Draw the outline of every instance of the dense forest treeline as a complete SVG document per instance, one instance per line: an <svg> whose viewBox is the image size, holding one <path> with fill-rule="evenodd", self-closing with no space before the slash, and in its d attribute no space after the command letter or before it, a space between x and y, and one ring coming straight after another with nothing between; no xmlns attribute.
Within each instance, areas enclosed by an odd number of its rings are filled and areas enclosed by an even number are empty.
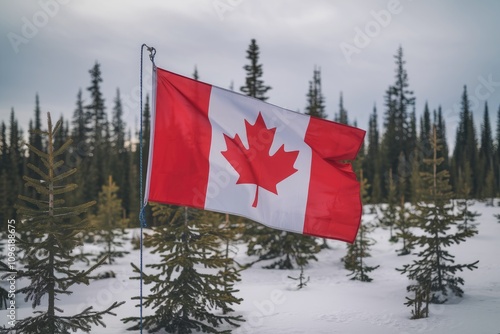
<svg viewBox="0 0 500 334"><path fill-rule="evenodd" d="M344 105L342 93L333 120L367 129L365 142L355 167L357 171L362 170L368 186L366 190L368 202L379 203L387 201L391 182L396 186L397 197L410 202L415 200L419 181L418 172L425 170L424 160L432 156L430 137L434 126L441 146L440 154L444 160L439 168L449 170L452 189L457 198L465 196L478 199L491 199L500 193L500 106L498 109L495 134L491 126L489 107L486 101L478 134L466 85L461 93L459 122L456 132L454 147L450 153L446 139L446 120L440 106L433 108L426 103L424 109L420 111L415 108L415 96L411 89L402 47L395 54L395 71L394 84L386 88L383 107L372 107L367 125L352 122ZM74 175L72 181L79 185L78 190L67 199L69 204L97 200L99 191L111 175L119 188L117 195L122 201L123 213L133 226L137 225L139 206L139 174L138 133L133 133L123 119L124 112L119 88L113 98L111 108L107 107L101 88L103 79L100 65L97 61L89 71L90 79L89 86L77 92L75 106L71 117L61 115L62 129L58 135L56 144L65 142L67 138L73 138L73 144L66 154L64 168L78 167L79 172ZM34 98L34 113L26 131L18 122L13 107L9 118L0 123L0 224L4 224L7 219L17 218L14 206L19 194L28 194L31 190L23 187L22 176L33 174L26 164L35 162L36 157L28 151L25 141L43 152L45 144L35 130L42 128L42 107L38 94ZM326 119L326 106L321 85L321 70L315 66L305 97L304 113ZM265 101L272 87L264 85L262 65L255 69L260 82L254 85L248 77L240 91ZM146 96L143 112L144 155L142 164L147 165L148 140L150 131L150 102ZM254 42L247 51L250 58L252 51L258 53L258 45ZM197 79L199 71L195 68L193 76ZM149 220L154 226L153 217L149 213Z"/></svg>

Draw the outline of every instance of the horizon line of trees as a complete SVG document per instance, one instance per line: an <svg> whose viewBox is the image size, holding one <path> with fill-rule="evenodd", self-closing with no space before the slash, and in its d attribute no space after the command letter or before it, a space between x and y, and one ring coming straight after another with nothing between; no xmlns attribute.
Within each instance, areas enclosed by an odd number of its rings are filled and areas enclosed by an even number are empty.
<svg viewBox="0 0 500 334"><path fill-rule="evenodd" d="M382 118L375 105L369 116L365 144L359 154L365 178L371 186L368 190L369 203L380 203L387 200L389 191L388 179L391 174L400 195L404 195L406 201L412 201L417 187L415 175L423 160L431 156L430 138L432 126L436 126L437 136L443 146L441 154L445 160L440 168L449 170L452 189L455 194L465 179L471 179L470 197L478 199L493 198L500 194L500 105L498 111L495 135L490 122L489 105L485 102L479 137L477 132L467 89L464 85L460 103L459 123L456 132L454 149L450 152L446 139L446 124L441 107L431 109L426 102L421 114L416 114L414 94L410 87L403 54L403 47L399 47L395 55L395 83L387 88L384 98L385 102ZM118 197L123 201L126 216L135 223L139 212L138 169L138 142L125 122L121 96L118 87L109 113L101 90L102 81L101 66L97 61L90 70L90 84L86 89L88 98L84 99L82 89L77 92L75 107L71 119L61 115L62 129L57 140L62 142L71 137L74 143L67 153L70 167L79 167L82 171L74 182L81 185L74 198L68 199L70 203L94 200L110 175L119 187ZM22 187L22 176L26 173L33 176L26 164L33 162L34 156L26 149L24 132L18 121L13 107L8 122L2 121L0 125L0 211L2 226L7 218L15 218L16 214L13 208L18 194L26 195L30 190ZM321 69L315 65L306 95L304 114L327 119L326 104L321 85ZM272 86L264 85L262 64L244 65L246 71L255 66L256 75L247 77L244 86L240 87L241 92L266 101ZM36 93L33 119L29 121L27 143L41 151L46 144L36 132L41 126L41 107L39 97ZM144 148L143 165L147 166L150 126L150 102L146 95L143 119ZM350 121L341 91L337 110L332 121L358 126L357 121ZM258 45L253 39L248 52L258 54ZM195 65L194 78L200 77ZM149 211L148 218L153 218Z"/></svg>

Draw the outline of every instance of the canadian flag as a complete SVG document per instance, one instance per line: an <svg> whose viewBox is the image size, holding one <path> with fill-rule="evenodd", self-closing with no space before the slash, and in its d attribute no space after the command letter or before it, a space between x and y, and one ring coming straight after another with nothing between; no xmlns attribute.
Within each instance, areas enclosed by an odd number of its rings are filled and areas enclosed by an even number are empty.
<svg viewBox="0 0 500 334"><path fill-rule="evenodd" d="M350 164L345 161L354 160L363 142L365 131L357 128L293 112L256 99L156 68L154 78L154 100L145 201L160 202L240 215L277 229L351 242L355 239L361 218L360 186Z"/></svg>

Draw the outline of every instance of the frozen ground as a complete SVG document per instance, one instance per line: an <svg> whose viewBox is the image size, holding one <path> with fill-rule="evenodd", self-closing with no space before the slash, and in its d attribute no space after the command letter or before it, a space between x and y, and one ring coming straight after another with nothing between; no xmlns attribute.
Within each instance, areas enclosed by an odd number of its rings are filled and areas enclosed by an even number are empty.
<svg viewBox="0 0 500 334"><path fill-rule="evenodd" d="M492 215L500 213L500 207L488 207L478 202L472 209L482 214L479 218L479 234L466 242L451 249L451 253L455 255L457 263L467 263L480 260L477 270L459 273L465 280L465 297L454 299L443 305L431 305L429 319L410 320L410 309L404 306L408 279L394 269L412 261L412 256L397 256L395 251L400 245L388 243L389 231L378 228L371 236L378 242L372 247L372 258L367 260L369 265L381 265L370 275L374 280L370 283L351 281L340 260L346 250L346 243L329 241L331 249L322 251L318 256L319 261L311 264L304 273L311 278L308 286L299 291L295 287L296 283L286 276L298 276L298 271L289 271L262 269L262 262L242 272L242 280L237 286L243 302L235 307L236 313L243 315L247 321L233 333L329 333L412 334L416 333L455 334L500 334L500 225ZM140 315L131 297L139 295L139 281L127 279L133 274L129 262L139 263L139 251L132 251L127 257L119 259L117 264L103 267L100 271L112 270L117 274L117 278L94 281L88 286L76 286L73 295L62 299L65 311L68 315L91 305L100 310L116 301L127 301L117 311L117 317L105 317L107 328L95 327L92 333L125 334L127 326L121 322L121 318ZM22 296L17 296L18 317L22 318L31 313L30 304L24 303ZM254 260L245 255L244 246L240 246L236 259L242 264ZM158 257L144 250L144 264L156 262ZM0 324L7 323L6 311L2 310L0 314ZM373 219L373 215L367 215L363 218L368 221ZM148 294L148 287L144 286L144 294ZM131 230L130 235L139 231Z"/></svg>

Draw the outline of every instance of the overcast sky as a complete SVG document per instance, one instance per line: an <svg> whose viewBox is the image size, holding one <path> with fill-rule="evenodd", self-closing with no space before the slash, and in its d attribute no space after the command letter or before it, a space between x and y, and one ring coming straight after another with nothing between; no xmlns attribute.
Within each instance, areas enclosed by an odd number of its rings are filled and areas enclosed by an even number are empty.
<svg viewBox="0 0 500 334"><path fill-rule="evenodd" d="M432 110L442 105L450 141L454 138L463 86L467 85L473 104L476 126L481 123L485 100L489 105L491 121L495 127L500 97L500 1L365 0L361 1L301 0L176 0L137 1L127 0L54 0L18 1L0 0L0 120L6 120L12 107L25 131L33 115L35 95L38 91L43 112L50 111L55 115L71 119L79 88L83 90L84 99L88 100L89 70L97 60L101 66L107 110L111 114L116 88L120 88L126 109L126 122L133 127L139 116L138 98L140 46L143 42L155 47L157 66L191 77L196 64L202 81L226 88L233 82L236 91L243 83L246 51L251 39L255 38L260 48L265 83L272 86L269 102L293 110L304 111L308 86L315 65L321 66L322 86L330 119L338 110L339 95L342 90L350 119L356 119L359 127L366 129L373 106L377 106L381 123L384 110L383 100L385 91L394 81L394 55L399 45L403 47L410 87L415 93L417 114L421 114L426 100ZM145 67L150 71L151 65L146 57Z"/></svg>

